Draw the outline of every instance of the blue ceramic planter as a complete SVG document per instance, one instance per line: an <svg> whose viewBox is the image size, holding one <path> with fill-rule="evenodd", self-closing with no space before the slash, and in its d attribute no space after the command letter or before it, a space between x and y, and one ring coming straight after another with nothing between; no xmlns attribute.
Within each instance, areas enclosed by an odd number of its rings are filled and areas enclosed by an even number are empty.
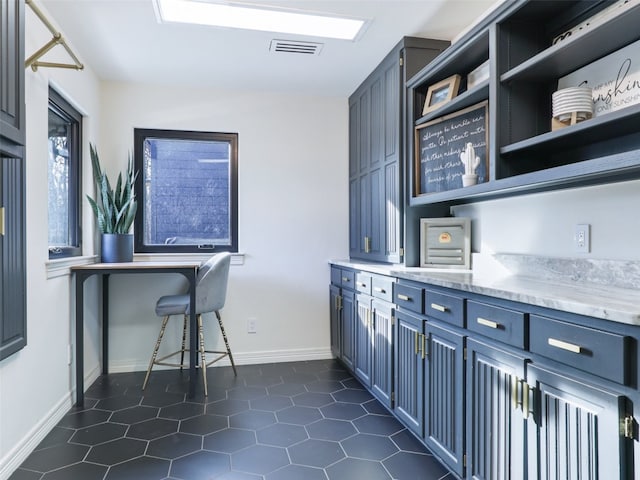
<svg viewBox="0 0 640 480"><path fill-rule="evenodd" d="M133 259L133 234L109 234L103 233L101 239L101 261L104 263L114 263L131 262Z"/></svg>

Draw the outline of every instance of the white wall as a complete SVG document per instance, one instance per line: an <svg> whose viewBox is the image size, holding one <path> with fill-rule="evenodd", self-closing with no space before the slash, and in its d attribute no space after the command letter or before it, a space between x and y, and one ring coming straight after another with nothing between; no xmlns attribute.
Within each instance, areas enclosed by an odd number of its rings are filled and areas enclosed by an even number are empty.
<svg viewBox="0 0 640 480"><path fill-rule="evenodd" d="M344 258L348 255L347 200L348 112L346 98L311 97L253 92L239 92L108 83L102 87L102 140L98 147L102 160L124 167L129 151L133 150L133 127L234 132L239 133L239 250L246 255L244 265L232 265L226 307L221 311L236 362L245 363L329 357L329 342L327 289L329 274L328 261L333 258ZM111 283L111 367L116 370L145 369L160 325L153 308L159 295L175 292L183 282L178 278L120 276ZM167 350L178 345L179 322L174 322L173 337L166 338ZM211 345L222 340L214 324L208 331ZM257 334L247 334L247 319L257 318Z"/></svg>
<svg viewBox="0 0 640 480"><path fill-rule="evenodd" d="M68 347L74 343L72 277L53 273L47 250L47 101L50 82L84 115L84 188L90 192L92 185L88 149L89 142L95 143L110 174L122 169L133 146L133 127L239 132L239 221L240 249L245 255L245 264L232 266L227 307L221 312L238 363L329 357L328 260L348 256L347 194L348 110L346 98L307 97L257 92L233 92L100 83L88 65L83 72L55 69L26 70L27 145L26 150L27 277L27 347L0 363L0 480L5 480L74 403L75 366L68 364ZM145 369L159 326L153 308L158 295L175 292L184 283L177 277L112 276L111 289L111 370ZM99 372L100 337L97 281L91 278L85 288L85 379L92 380ZM51 38L29 11L27 15L27 56ZM86 200L83 206L83 242L85 255L93 255L96 238L92 215ZM256 317L258 334L246 334L247 318ZM221 339L212 327L208 338L213 346ZM55 54L49 61L68 61L63 55Z"/></svg>
<svg viewBox="0 0 640 480"><path fill-rule="evenodd" d="M485 254L500 253L518 253L557 257L575 257L619 260L640 260L638 241L640 237L640 216L637 211L640 204L640 180L619 183L548 192L476 203L451 208L455 216L467 216L472 218L472 251ZM577 253L574 247L575 224L591 224L591 253Z"/></svg>
<svg viewBox="0 0 640 480"><path fill-rule="evenodd" d="M19 352L0 362L0 479L6 478L24 456L70 407L74 380L71 367L68 363L68 352L72 336L71 299L70 279L68 275L48 279L47 172L48 88L50 83L55 84L60 92L86 116L84 126L86 151L89 139L95 140L98 134L100 110L99 99L99 82L89 67L82 72L43 68L34 73L30 68L25 71L26 89L26 193L27 346ZM86 312L87 326L86 371L88 375L97 371L98 324L94 308ZM28 56L47 42L51 36L28 10L26 18L26 51ZM84 242L88 254L92 253L92 231L88 223L84 231ZM95 302L95 285L87 288L90 299ZM85 168L84 185L90 185L90 171ZM84 220L91 220L87 213Z"/></svg>

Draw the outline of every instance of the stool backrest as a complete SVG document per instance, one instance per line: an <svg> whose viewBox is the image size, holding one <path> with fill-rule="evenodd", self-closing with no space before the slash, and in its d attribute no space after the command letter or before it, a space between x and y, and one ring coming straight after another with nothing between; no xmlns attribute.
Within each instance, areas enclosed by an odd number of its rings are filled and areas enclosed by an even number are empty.
<svg viewBox="0 0 640 480"><path fill-rule="evenodd" d="M196 288L196 314L204 313L216 311L222 309L225 303L231 257L230 252L223 252L213 256L208 260L199 268L198 272Z"/></svg>

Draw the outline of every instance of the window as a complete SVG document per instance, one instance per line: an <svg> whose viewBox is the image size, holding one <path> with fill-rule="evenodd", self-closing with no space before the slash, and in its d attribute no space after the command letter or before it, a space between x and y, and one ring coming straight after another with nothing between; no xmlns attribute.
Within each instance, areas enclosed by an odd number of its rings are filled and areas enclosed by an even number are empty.
<svg viewBox="0 0 640 480"><path fill-rule="evenodd" d="M80 213L81 205L80 197L81 193L80 183L81 175L81 133L82 115L76 110L55 91L49 89L48 128L48 233L49 259L81 255L81 217Z"/></svg>
<svg viewBox="0 0 640 480"><path fill-rule="evenodd" d="M134 129L134 161L138 176L136 182L136 195L138 199L138 212L134 224L135 252L174 252L237 251L238 245L237 168L238 134L166 130Z"/></svg>

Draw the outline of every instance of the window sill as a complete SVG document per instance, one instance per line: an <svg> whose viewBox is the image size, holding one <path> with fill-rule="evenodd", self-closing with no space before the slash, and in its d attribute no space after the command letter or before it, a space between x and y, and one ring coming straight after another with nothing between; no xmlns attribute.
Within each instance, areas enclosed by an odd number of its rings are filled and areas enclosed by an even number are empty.
<svg viewBox="0 0 640 480"><path fill-rule="evenodd" d="M70 275L70 270L71 266L90 264L98 261L98 255L94 255L90 256L77 256L45 261L47 275L47 279L50 279Z"/></svg>
<svg viewBox="0 0 640 480"><path fill-rule="evenodd" d="M199 254L195 253L134 253L134 261L205 261L211 257L212 253ZM244 265L245 257L245 253L232 253L231 260L231 265Z"/></svg>

